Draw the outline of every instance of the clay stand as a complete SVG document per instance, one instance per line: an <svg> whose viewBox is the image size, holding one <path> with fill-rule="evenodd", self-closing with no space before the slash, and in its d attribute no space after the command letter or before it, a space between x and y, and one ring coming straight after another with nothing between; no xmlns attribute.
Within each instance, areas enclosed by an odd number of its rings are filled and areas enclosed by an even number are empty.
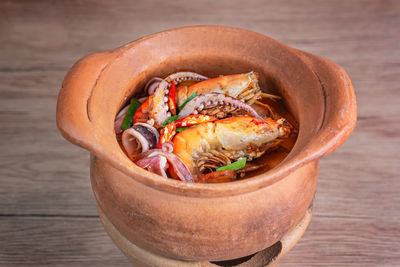
<svg viewBox="0 0 400 267"><path fill-rule="evenodd" d="M157 266L158 267L173 267L177 266L188 267L196 266L200 267L215 266L229 266L252 267L256 267L265 266L269 267L276 266L278 262L299 240L308 226L312 216L313 205L310 206L300 223L289 232L279 241L270 247L251 255L242 258L215 262L201 261L182 261L161 256L145 250L137 246L125 238L112 224L99 207L98 208L99 216L106 231L113 241L128 258L132 262L134 266L143 267Z"/></svg>

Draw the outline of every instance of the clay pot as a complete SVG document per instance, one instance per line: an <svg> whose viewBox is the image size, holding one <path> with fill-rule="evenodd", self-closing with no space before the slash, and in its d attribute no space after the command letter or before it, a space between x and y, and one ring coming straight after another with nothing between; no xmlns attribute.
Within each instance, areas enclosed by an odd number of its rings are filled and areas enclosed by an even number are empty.
<svg viewBox="0 0 400 267"><path fill-rule="evenodd" d="M224 260L246 256L270 246L276 242L302 219L315 193L318 176L318 159L331 152L344 142L356 125L356 103L353 88L345 71L333 62L289 47L266 36L245 30L218 26L196 26L170 30L151 35L116 49L87 56L78 61L69 72L64 81L59 96L57 110L57 125L65 138L91 152L91 178L93 190L99 206L119 232L131 242L151 252L171 258L190 260ZM300 127L297 141L292 151L284 161L272 170L248 179L222 184L193 184L163 178L138 167L126 156L117 143L113 125L116 114L126 101L141 88L150 77L161 76L183 70L190 70L212 77L220 75L255 71L260 73L260 87L283 96L288 107L299 123Z"/></svg>

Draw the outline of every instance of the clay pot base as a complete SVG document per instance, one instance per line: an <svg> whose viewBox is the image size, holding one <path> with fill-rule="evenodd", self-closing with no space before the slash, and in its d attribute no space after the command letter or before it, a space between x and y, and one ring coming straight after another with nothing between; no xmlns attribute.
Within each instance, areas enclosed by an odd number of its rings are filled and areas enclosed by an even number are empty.
<svg viewBox="0 0 400 267"><path fill-rule="evenodd" d="M312 216L313 206L313 202L300 222L300 223L289 232L279 241L273 245L263 250L251 255L237 259L235 259L224 261L182 261L161 256L145 250L137 246L128 240L116 229L103 212L99 206L97 206L99 216L107 233L118 247L135 266L142 267L156 266L171 267L177 266L188 267L195 266L199 267L218 266L229 266L252 267L266 266L269 267L276 266L278 262L299 240L304 233L310 222Z"/></svg>

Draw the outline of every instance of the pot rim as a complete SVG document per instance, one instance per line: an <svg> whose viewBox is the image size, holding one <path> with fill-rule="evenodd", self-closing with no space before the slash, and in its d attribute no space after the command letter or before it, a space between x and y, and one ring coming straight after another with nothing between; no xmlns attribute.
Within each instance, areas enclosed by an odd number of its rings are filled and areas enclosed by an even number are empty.
<svg viewBox="0 0 400 267"><path fill-rule="evenodd" d="M341 67L330 61L290 47L260 33L237 28L213 25L203 25L201 26L185 26L155 33L128 43L115 49L90 55L83 58L74 65L67 75L60 91L57 106L57 124L62 134L67 140L88 150L93 153L130 177L155 189L181 195L195 197L217 197L241 194L256 190L273 184L284 178L288 173L294 171L305 164L318 159L332 152L346 140L356 125L356 101L353 87L346 73ZM87 77L89 72L84 68L95 68L99 70L92 74L91 88L95 86L105 67L139 44L163 34L167 34L189 30L227 32L238 32L239 34L252 35L282 47L289 51L291 56L295 56L302 60L306 65L316 76L320 82L323 98L323 118L315 137L296 154L292 153L298 144L297 142L290 153L280 164L264 173L245 179L227 183L213 184L188 183L172 179L162 179L157 175L140 168L130 161L123 151L118 147L124 158L104 148L96 134L92 135L85 133L91 123L87 107L87 98L84 102L76 97L77 91L82 90L82 86L77 86L75 81L82 77ZM327 108L333 108L341 111L331 118L327 118ZM342 90L343 94L333 99L327 90ZM326 82L329 78L339 81L333 88L326 88ZM321 73L315 68L323 68L325 72ZM90 98L91 91L86 93ZM89 64L98 66L90 67ZM115 145L119 144L115 140ZM299 135L301 131L300 124Z"/></svg>

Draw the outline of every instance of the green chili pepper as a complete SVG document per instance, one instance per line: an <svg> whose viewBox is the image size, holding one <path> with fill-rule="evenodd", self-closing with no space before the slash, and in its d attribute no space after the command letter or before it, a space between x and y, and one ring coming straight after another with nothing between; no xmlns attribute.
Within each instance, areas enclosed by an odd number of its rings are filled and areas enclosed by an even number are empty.
<svg viewBox="0 0 400 267"><path fill-rule="evenodd" d="M179 115L177 115L169 117L167 120L166 119L162 125L162 127L166 127L165 126L173 121L177 120L179 117Z"/></svg>
<svg viewBox="0 0 400 267"><path fill-rule="evenodd" d="M233 163L230 164L216 169L216 171L227 170L238 170L244 168L246 164L246 157L242 158Z"/></svg>
<svg viewBox="0 0 400 267"><path fill-rule="evenodd" d="M195 92L191 94L179 108L179 112L180 111L184 108L187 103L197 96L198 96L197 93L195 93Z"/></svg>
<svg viewBox="0 0 400 267"><path fill-rule="evenodd" d="M133 97L130 102L130 105L125 115L123 122L121 126L121 129L125 130L131 127L133 121L133 117L136 111L141 105L141 104L137 99Z"/></svg>

